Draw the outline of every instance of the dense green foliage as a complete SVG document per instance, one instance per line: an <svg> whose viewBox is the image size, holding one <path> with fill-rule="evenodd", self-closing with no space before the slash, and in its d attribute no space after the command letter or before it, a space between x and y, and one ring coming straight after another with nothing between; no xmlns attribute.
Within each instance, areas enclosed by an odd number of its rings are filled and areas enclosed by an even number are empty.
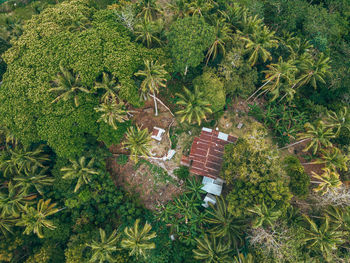
<svg viewBox="0 0 350 263"><path fill-rule="evenodd" d="M284 161L285 165L285 170L287 174L290 178L289 188L293 194L299 197L306 197L309 192L310 179L308 175L305 173L304 168L300 163L300 162L296 157L292 156L288 156Z"/></svg>
<svg viewBox="0 0 350 263"><path fill-rule="evenodd" d="M98 114L93 110L98 104L98 98L92 94L78 94L80 105L75 108L72 100L60 101L52 104L55 95L48 91L59 70L59 64L79 75L80 83L87 89L91 89L94 82L106 70L116 77L121 85L119 97L133 103L138 103L138 97L133 75L143 63L142 55L148 53L142 47L131 42L127 31L116 21L113 11L97 11L80 1L68 3L62 3L59 8L50 8L45 10L38 16L34 17L24 27L23 40L14 43L12 48L3 56L9 68L5 75L0 96L2 101L0 113L3 124L9 128L22 142L27 144L34 141L46 141L58 155L68 157L77 156L81 154L86 145L88 137L107 137L100 132L105 132L105 128L100 128L97 122ZM25 91L24 87L32 87Z"/></svg>
<svg viewBox="0 0 350 263"><path fill-rule="evenodd" d="M349 100L350 2L346 0L128 0L10 0L5 3L0 0L0 100L0 261L18 263L74 263L97 262L142 263L238 263L350 262L350 202L348 185L349 177L350 127ZM216 203L205 206L201 178L195 178L188 167L180 165L181 154L189 154L194 137L200 133L202 127L214 128L238 137L237 141L225 147L220 177L225 180L221 197L216 197ZM160 143L152 140L150 132L155 125L166 130ZM170 161L163 159L169 147L177 151ZM162 187L149 192L152 183ZM153 104L155 108L154 115L149 107ZM217 154L209 151L210 158Z"/></svg>

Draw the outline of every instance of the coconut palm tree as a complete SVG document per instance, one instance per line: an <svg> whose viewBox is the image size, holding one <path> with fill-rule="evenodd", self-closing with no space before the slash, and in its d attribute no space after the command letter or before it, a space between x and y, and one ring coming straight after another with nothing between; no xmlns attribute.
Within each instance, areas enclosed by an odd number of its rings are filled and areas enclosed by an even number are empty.
<svg viewBox="0 0 350 263"><path fill-rule="evenodd" d="M15 223L17 220L17 219L12 217L6 216L0 214L0 230L5 237L6 237L8 233L12 233L12 227Z"/></svg>
<svg viewBox="0 0 350 263"><path fill-rule="evenodd" d="M304 215L305 218L310 227L304 228L305 232L305 236L304 240L308 246L308 247L317 252L322 254L325 259L329 260L333 251L337 250L338 246L344 243L343 237L344 233L339 230L340 225L330 224L328 215L325 217L321 226L319 226L312 220L308 216Z"/></svg>
<svg viewBox="0 0 350 263"><path fill-rule="evenodd" d="M133 227L126 227L124 230L125 237L122 239L121 244L122 248L130 250L129 254L132 256L147 258L147 254L148 250L156 248L154 242L149 241L157 236L155 232L150 232L152 228L150 224L146 223L141 230L139 224L140 220L138 218L135 222Z"/></svg>
<svg viewBox="0 0 350 263"><path fill-rule="evenodd" d="M260 27L251 34L250 37L242 36L241 39L247 42L246 43L245 47L250 55L248 60L251 64L251 66L254 66L260 58L264 62L272 59L271 54L268 50L275 47L278 47L278 42L275 38L275 32L270 30L265 26Z"/></svg>
<svg viewBox="0 0 350 263"><path fill-rule="evenodd" d="M320 192L322 196L323 195L327 193L329 191L334 191L340 187L341 187L342 183L339 177L340 177L338 173L334 170L327 168L323 168L323 174L319 175L312 171L312 174L315 179L318 179L318 181L313 181L319 185L313 190L316 192Z"/></svg>
<svg viewBox="0 0 350 263"><path fill-rule="evenodd" d="M175 93L180 98L176 103L177 104L184 107L184 108L176 112L180 117L180 121L181 123L185 121L189 123L197 123L199 126L204 118L206 121L206 113L212 113L209 102L208 104L204 97L206 95L199 91L198 87L196 85L193 92L184 87L184 94Z"/></svg>
<svg viewBox="0 0 350 263"><path fill-rule="evenodd" d="M60 211L56 207L56 203L51 204L51 199L44 201L42 198L37 204L37 208L31 207L27 205L24 207L23 212L16 225L25 227L24 234L30 235L32 232L40 238L44 237L42 233L42 228L45 227L51 230L56 228L51 220L49 220L46 218Z"/></svg>
<svg viewBox="0 0 350 263"><path fill-rule="evenodd" d="M305 149L302 151L307 151L311 149L313 149L313 154L315 154L323 147L331 147L332 145L331 141L329 140L336 137L332 129L332 128L326 126L324 122L322 121L318 121L316 125L317 126L315 126L310 123L306 123L304 126L306 130L305 132L301 133L298 134L299 141L300 140L309 140L309 142Z"/></svg>
<svg viewBox="0 0 350 263"><path fill-rule="evenodd" d="M91 180L93 176L99 174L98 171L97 171L93 168L95 159L93 157L88 163L84 156L81 156L78 161L74 160L70 160L71 164L70 166L61 168L60 170L64 173L63 179L78 179L75 187L74 192L77 192L80 187L84 184L88 184Z"/></svg>
<svg viewBox="0 0 350 263"><path fill-rule="evenodd" d="M102 113L98 122L102 121L110 125L115 129L117 129L118 128L117 123L121 123L126 121L129 120L128 113L129 111L125 108L125 104L121 101L118 103L115 101L108 101L101 104L97 107L95 109L96 112L100 112Z"/></svg>
<svg viewBox="0 0 350 263"><path fill-rule="evenodd" d="M228 41L233 40L231 36L232 32L228 23L225 22L226 20L222 18L216 18L215 21L215 39L214 41L209 48L209 49L206 55L207 59L207 65L210 59L215 60L216 57L220 50L224 56L226 52L226 50L225 46Z"/></svg>
<svg viewBox="0 0 350 263"><path fill-rule="evenodd" d="M332 206L329 206L326 211L326 212L330 219L330 221L336 225L341 225L341 229L342 229L347 232L347 236L348 235L350 234L350 211L349 207L344 208Z"/></svg>
<svg viewBox="0 0 350 263"><path fill-rule="evenodd" d="M234 261L234 263L255 263L254 259L252 255L253 254L248 254L245 256L241 253L239 254L237 255L239 256L235 256Z"/></svg>
<svg viewBox="0 0 350 263"><path fill-rule="evenodd" d="M151 21L155 19L157 15L163 13L157 5L157 1L155 0L143 0L138 2L138 7L139 7L141 11L137 14L137 17L143 18L146 21Z"/></svg>
<svg viewBox="0 0 350 263"><path fill-rule="evenodd" d="M130 150L130 159L137 163L138 161L139 156L141 156L146 157L150 155L151 141L151 136L147 128L145 129L141 129L141 128L137 126L136 129L133 127L129 127L127 132L125 141L123 144L124 148Z"/></svg>
<svg viewBox="0 0 350 263"><path fill-rule="evenodd" d="M240 21L237 21L240 26L238 26L242 29L238 31L239 34L250 35L261 29L264 24L262 19L257 16L258 15L253 16L249 15L248 14L249 11L241 8L242 9L236 9L241 11L239 12L245 12L241 14L237 14L241 17L242 17Z"/></svg>
<svg viewBox="0 0 350 263"><path fill-rule="evenodd" d="M158 37L161 32L163 27L162 22L161 20L154 21L150 21L142 20L141 22L135 25L134 33L137 37L136 36L136 41L140 41L144 44L149 48L152 46L152 43L156 43L159 45L163 44L162 43L161 39Z"/></svg>
<svg viewBox="0 0 350 263"><path fill-rule="evenodd" d="M202 16L203 16L203 13L205 13L211 10L214 6L214 2L211 0L192 0L188 3L187 4L188 14L190 14L193 16L197 15Z"/></svg>
<svg viewBox="0 0 350 263"><path fill-rule="evenodd" d="M62 99L66 101L72 98L74 99L75 106L77 107L79 106L78 95L80 93L90 93L90 91L86 88L82 86L79 75L77 73L76 75L62 66L62 64L60 64L60 73L58 73L57 77L54 81L54 82L56 86L48 90L51 92L56 92L60 94L50 103L55 103Z"/></svg>
<svg viewBox="0 0 350 263"><path fill-rule="evenodd" d="M3 216L14 217L18 217L23 208L26 204L31 203L31 200L36 197L34 196L26 196L24 192L21 192L19 188L15 186L10 180L5 187L4 186L5 191L0 192L0 207L1 215Z"/></svg>
<svg viewBox="0 0 350 263"><path fill-rule="evenodd" d="M221 240L217 241L217 240L214 236L210 236L210 238L206 235L201 239L196 239L197 244L197 248L193 250L195 260L196 259L201 260L206 263L228 263L232 262L232 257L231 259L229 255L231 251L229 242L223 243Z"/></svg>
<svg viewBox="0 0 350 263"><path fill-rule="evenodd" d="M211 208L208 212L206 216L205 221L210 224L209 232L216 237L220 238L224 238L226 239L237 248L243 241L243 232L246 225L244 220L240 218L235 217L230 213L228 212L227 205L226 201L221 197L219 197L215 206L211 206Z"/></svg>
<svg viewBox="0 0 350 263"><path fill-rule="evenodd" d="M268 226L273 227L274 222L278 219L281 215L282 214L280 210L277 210L272 207L273 208L268 208L263 201L261 205L255 205L253 209L248 209L248 211L254 214L255 218L252 223L253 228L256 228L264 226Z"/></svg>
<svg viewBox="0 0 350 263"><path fill-rule="evenodd" d="M279 87L283 85L288 86L292 86L295 79L295 74L297 73L297 69L293 61L290 60L285 62L282 57L279 57L278 63L273 63L267 66L267 70L263 71L265 74L264 85L259 88L265 90L256 97L258 97L268 91L274 94L273 101L279 96Z"/></svg>
<svg viewBox="0 0 350 263"><path fill-rule="evenodd" d="M336 129L336 136L338 136L342 128L349 130L347 131L350 131L350 118L348 112L348 108L344 106L341 110L337 113L333 111L327 111L327 115L326 124L328 126Z"/></svg>
<svg viewBox="0 0 350 263"><path fill-rule="evenodd" d="M51 178L43 173L47 171L43 169L39 170L37 166L33 166L30 170L30 171L25 170L22 174L16 175L13 179L17 187L21 188L21 192L28 194L30 190L33 186L39 194L43 195L43 190L44 186L49 186L53 184L55 178Z"/></svg>
<svg viewBox="0 0 350 263"><path fill-rule="evenodd" d="M155 106L155 116L159 115L158 114L157 104L156 99L156 93L158 93L160 87L166 87L166 77L168 73L167 72L164 68L165 64L161 65L157 62L146 60L144 61L145 69L143 70L139 70L136 74L135 72L135 76L139 76L144 77L144 79L141 84L141 93L145 100L147 98L149 93L152 93L153 95L154 102Z"/></svg>
<svg viewBox="0 0 350 263"><path fill-rule="evenodd" d="M317 61L315 62L308 56L309 60L307 58L300 63L300 68L301 74L298 79L298 85L301 86L305 85L309 83L316 89L317 87L317 83L321 83L325 84L326 83L325 79L330 73L330 58L325 56L322 52L321 54Z"/></svg>
<svg viewBox="0 0 350 263"><path fill-rule="evenodd" d="M92 249L92 256L90 260L90 262L98 262L102 263L107 262L116 262L113 253L118 250L117 247L117 242L119 241L120 235L121 234L117 234L117 230L114 230L108 238L107 239L106 234L104 230L100 228L99 231L100 236L100 240L97 241L93 240L91 244L86 245Z"/></svg>
<svg viewBox="0 0 350 263"><path fill-rule="evenodd" d="M23 171L30 171L32 167L36 166L44 168L44 163L49 160L48 155L43 153L43 145L42 145L32 151L30 151L25 145L24 147L16 146L12 148L8 148L8 154L6 159L0 164L0 168L3 172L5 176L12 174L12 175Z"/></svg>
<svg viewBox="0 0 350 263"><path fill-rule="evenodd" d="M325 164L327 168L334 169L338 169L343 171L347 171L348 169L347 165L349 161L350 160L348 156L344 155L339 149L335 147L332 147L325 150L321 150L321 158L316 161L312 163L319 164Z"/></svg>
<svg viewBox="0 0 350 263"><path fill-rule="evenodd" d="M118 97L118 93L121 87L117 83L117 82L114 77L105 72L103 72L102 81L100 82L95 82L94 88L92 88L96 91L101 90L99 89L104 90L104 94L102 95L101 100L102 102L106 103L109 101L113 101Z"/></svg>

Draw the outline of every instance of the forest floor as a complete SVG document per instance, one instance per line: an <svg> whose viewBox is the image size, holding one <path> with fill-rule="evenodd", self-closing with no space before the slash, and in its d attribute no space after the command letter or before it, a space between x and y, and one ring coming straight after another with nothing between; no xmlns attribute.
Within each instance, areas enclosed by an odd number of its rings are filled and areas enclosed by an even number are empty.
<svg viewBox="0 0 350 263"><path fill-rule="evenodd" d="M178 143L175 156L170 161L165 161L149 158L146 160L140 160L137 165L129 159L125 165L118 163L117 158L113 157L108 160L107 166L117 186L122 186L125 190L138 196L142 204L148 209L155 210L157 206L165 203L171 200L182 192L182 184L173 174L173 170L179 166L182 153L181 144ZM176 125L175 120L168 110L158 103L159 116L154 116L154 107L153 100L148 100L142 108L135 109L134 118L134 122L141 127L148 129L151 133L154 127L162 128L167 132L163 135L161 143L152 139L151 144L151 151L152 157L160 158L166 155L171 146L169 135L169 126ZM110 150L116 157L121 154L128 154L120 145L111 146Z"/></svg>

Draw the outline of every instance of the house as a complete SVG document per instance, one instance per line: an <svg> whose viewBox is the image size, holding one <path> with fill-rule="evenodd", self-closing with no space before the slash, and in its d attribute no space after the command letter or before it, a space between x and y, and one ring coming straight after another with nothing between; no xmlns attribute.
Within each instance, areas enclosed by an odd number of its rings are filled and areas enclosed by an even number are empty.
<svg viewBox="0 0 350 263"><path fill-rule="evenodd" d="M202 190L206 191L208 193L204 200L203 206L208 208L208 203L216 204L215 196L220 196L221 194L224 181L219 176L223 160L224 150L225 144L234 143L237 139L236 137L208 128L203 128L199 137L195 137L191 148L189 156L183 156L181 160L181 164L190 167L190 173L197 175L203 176L202 184L203 184Z"/></svg>
<svg viewBox="0 0 350 263"><path fill-rule="evenodd" d="M219 176L223 160L224 148L228 143L234 143L237 139L236 137L211 129L207 128L203 128L199 137L195 137L191 148L189 156L183 156L181 160L181 164L190 167L190 173L211 178L215 180Z"/></svg>
<svg viewBox="0 0 350 263"><path fill-rule="evenodd" d="M162 136L164 132L165 134L165 130L161 128L157 127L154 127L152 133L151 138L156 139L154 140L160 141L162 140Z"/></svg>

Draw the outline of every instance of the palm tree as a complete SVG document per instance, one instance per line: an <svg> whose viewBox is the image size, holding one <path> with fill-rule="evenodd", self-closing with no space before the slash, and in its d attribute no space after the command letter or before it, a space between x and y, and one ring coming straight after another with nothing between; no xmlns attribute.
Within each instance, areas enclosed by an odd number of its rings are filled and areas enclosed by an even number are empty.
<svg viewBox="0 0 350 263"><path fill-rule="evenodd" d="M235 263L255 263L254 259L252 255L253 254L247 254L246 257L241 253L237 255L239 256L237 258L235 255L234 262Z"/></svg>
<svg viewBox="0 0 350 263"><path fill-rule="evenodd" d="M314 178L320 180L318 181L313 182L318 184L318 186L313 190L316 192L321 192L321 196L325 194L329 191L334 191L339 188L342 184L339 174L334 170L332 170L328 168L323 168L323 174L319 175L312 171L312 174Z"/></svg>
<svg viewBox="0 0 350 263"><path fill-rule="evenodd" d="M97 121L102 121L110 125L115 129L118 129L117 122L121 123L126 121L129 120L128 114L128 110L125 109L125 105L122 101L118 103L115 101L108 101L101 104L100 105L100 106L95 108L96 113L97 112L101 112L102 113L100 119Z"/></svg>
<svg viewBox="0 0 350 263"><path fill-rule="evenodd" d="M232 262L232 257L231 259L229 255L231 251L229 242L223 243L221 240L217 241L217 239L213 236L212 235L209 239L207 235L205 235L203 239L196 239L197 244L197 248L193 250L195 259L201 260L206 263L228 263Z"/></svg>
<svg viewBox="0 0 350 263"><path fill-rule="evenodd" d="M225 19L220 19L216 18L215 21L215 39L214 41L209 48L209 49L206 55L207 59L207 64L208 64L210 57L213 61L214 60L219 52L220 49L221 51L224 56L226 52L225 45L227 41L233 40L231 36L232 32L228 23L225 22Z"/></svg>
<svg viewBox="0 0 350 263"><path fill-rule="evenodd" d="M149 241L157 236L155 232L150 232L152 228L150 224L146 223L145 223L144 227L140 230L139 228L139 224L140 220L138 218L135 222L133 227L126 227L124 230L125 237L121 242L121 246L125 249L131 250L130 251L130 256L135 255L137 258L141 256L144 258L147 258L147 251L155 248L155 244L153 242Z"/></svg>
<svg viewBox="0 0 350 263"><path fill-rule="evenodd" d="M298 82L300 86L305 85L309 83L316 89L317 87L317 83L320 82L325 84L326 83L325 79L328 74L329 76L330 67L329 62L330 64L330 58L325 56L322 52L321 54L317 61L315 62L310 58L311 59L306 59L301 63L300 64L300 71L302 72L299 78L298 77Z"/></svg>
<svg viewBox="0 0 350 263"><path fill-rule="evenodd" d="M65 101L73 97L74 99L75 106L78 107L79 105L78 98L78 94L81 92L86 93L90 93L90 91L84 87L82 86L79 75L78 74L74 75L71 71L64 68L61 63L60 65L60 73L58 73L57 77L54 81L54 82L56 86L48 90L51 92L57 92L60 94L50 103L55 103L62 99Z"/></svg>
<svg viewBox="0 0 350 263"><path fill-rule="evenodd" d="M304 215L305 219L309 224L309 228L305 228L305 236L304 241L308 244L309 248L321 253L327 261L331 258L331 253L337 249L338 245L344 243L343 237L344 233L338 230L340 225L334 225L330 224L328 215L325 217L323 224L319 226L312 220L308 216Z"/></svg>
<svg viewBox="0 0 350 263"><path fill-rule="evenodd" d="M265 81L264 79L265 84L260 88L265 88L265 91L261 92L257 97L268 91L269 91L274 94L274 96L272 100L275 100L279 95L279 87L282 85L290 86L294 85L292 84L295 79L295 75L297 71L297 69L293 61L289 60L289 61L284 62L282 57L279 57L278 63L273 63L267 66L268 70L263 71L264 74L265 72Z"/></svg>
<svg viewBox="0 0 350 263"><path fill-rule="evenodd" d="M246 8L237 8L237 11L242 12L237 14L241 17L241 20L236 22L240 25L240 26L242 29L242 31L238 31L238 33L243 34L252 34L257 31L262 29L260 28L264 25L263 20L256 15L254 16L248 15L248 12L250 12L244 9Z"/></svg>
<svg viewBox="0 0 350 263"><path fill-rule="evenodd" d="M204 118L206 121L206 113L212 113L210 105L204 98L205 94L199 91L198 87L196 85L193 93L184 87L184 94L175 93L180 99L175 103L184 107L183 109L176 112L176 114L180 115L180 123L186 121L190 124L194 122L201 126L201 122Z"/></svg>
<svg viewBox="0 0 350 263"><path fill-rule="evenodd" d="M0 214L0 230L3 234L6 237L8 233L12 233L11 227L14 225L17 220L17 219L12 217L6 216Z"/></svg>
<svg viewBox="0 0 350 263"><path fill-rule="evenodd" d="M347 232L348 236L350 233L350 211L349 207L343 208L332 206L330 206L326 211L326 212L329 217L331 222L337 225L339 225L340 224L342 229Z"/></svg>
<svg viewBox="0 0 350 263"><path fill-rule="evenodd" d="M47 219L47 217L56 213L59 212L59 209L55 207L57 203L50 204L51 199L44 201L42 198L37 204L37 208L31 207L30 208L27 204L24 208L20 218L16 224L17 226L21 226L25 227L24 234L30 235L32 232L40 238L44 237L42 233L42 228L45 227L51 230L57 228L54 226L52 221Z"/></svg>
<svg viewBox="0 0 350 263"><path fill-rule="evenodd" d="M201 200L201 194L205 194L206 193L203 189L202 191L203 184L200 182L194 177L191 178L193 179L187 179L186 182L186 189L187 189L186 193L192 195L193 200L194 199Z"/></svg>
<svg viewBox="0 0 350 263"><path fill-rule="evenodd" d="M26 171L30 171L33 166L37 166L42 168L46 167L42 164L49 160L48 155L43 154L43 145L42 145L32 151L29 151L28 147L24 146L24 147L17 146L13 148L8 149L9 154L8 159L3 161L0 165L0 168L3 172L5 176L9 174L15 174L19 172Z"/></svg>
<svg viewBox="0 0 350 263"><path fill-rule="evenodd" d="M256 216L252 224L253 228L256 228L268 225L268 226L273 227L274 222L278 219L281 215L282 214L280 210L277 210L272 207L273 208L268 208L263 201L261 205L257 205L252 209L248 209L248 211L256 215Z"/></svg>
<svg viewBox="0 0 350 263"><path fill-rule="evenodd" d="M95 158L91 158L89 163L83 155L78 161L74 160L70 160L71 164L69 167L65 167L61 168L61 172L64 172L64 176L61 178L66 179L78 179L75 187L74 192L78 191L79 188L84 184L88 184L91 180L92 176L95 175L100 174L93 167Z"/></svg>
<svg viewBox="0 0 350 263"><path fill-rule="evenodd" d="M147 60L144 61L145 69L143 70L139 70L136 74L135 72L135 76L139 76L144 77L144 79L141 84L141 93L145 100L147 98L149 93L152 93L153 95L154 102L155 106L155 116L158 116L158 111L157 107L156 96L155 94L159 92L159 88L162 87L166 87L166 77L168 73L167 72L164 68L165 65L159 65L158 62L151 61Z"/></svg>
<svg viewBox="0 0 350 263"><path fill-rule="evenodd" d="M6 192L7 193L1 192L0 193L0 207L1 215L4 216L14 217L18 217L23 208L26 204L30 202L31 199L35 198L35 196L26 196L25 193L20 191L17 186L13 185L11 181L7 183Z"/></svg>
<svg viewBox="0 0 350 263"><path fill-rule="evenodd" d="M329 140L336 137L332 129L332 128L327 127L323 121L318 121L316 126L315 126L310 123L306 123L304 126L306 130L304 133L299 133L298 136L299 140L306 140L306 139L310 141L306 147L303 151L307 151L311 149L312 147L313 151L313 154L316 154L321 148L322 147L331 147L332 145L331 141Z"/></svg>
<svg viewBox="0 0 350 263"><path fill-rule="evenodd" d="M117 246L117 241L118 243L120 237L119 233L117 236L117 230L114 230L108 238L106 238L106 234L104 230L100 228L99 230L100 236L100 240L98 241L93 240L91 244L87 244L88 247L91 247L93 253L90 262L98 262L102 263L107 262L115 262L115 258L113 257L113 253L118 250L116 246Z"/></svg>
<svg viewBox="0 0 350 263"><path fill-rule="evenodd" d="M141 156L147 157L150 153L151 144L151 136L147 128L141 130L141 128L137 126L136 129L133 127L129 127L126 136L125 142L123 144L124 148L130 150L130 159L134 161L136 164L138 161L138 157Z"/></svg>
<svg viewBox="0 0 350 263"><path fill-rule="evenodd" d="M240 37L247 42L245 46L246 49L249 54L250 52L250 56L248 60L251 64L251 66L254 66L258 61L260 57L264 63L265 62L272 59L271 54L271 53L267 50L278 46L278 42L275 38L275 32L270 30L265 26L261 27L260 27L251 34L250 37Z"/></svg>
<svg viewBox="0 0 350 263"><path fill-rule="evenodd" d="M140 41L144 44L149 48L152 46L152 43L156 43L159 45L163 44L162 43L161 39L156 35L159 35L162 30L162 24L161 20L155 21L148 21L142 20L141 22L135 25L135 28L134 33L137 37L136 36L136 41Z"/></svg>
<svg viewBox="0 0 350 263"><path fill-rule="evenodd" d="M54 178L51 178L44 174L47 170L39 170L37 166L33 166L30 170L31 171L24 171L24 175L16 175L13 179L16 184L16 187L20 187L21 191L27 194L28 194L29 191L31 187L34 187L39 194L43 195L43 187L52 185L54 181Z"/></svg>
<svg viewBox="0 0 350 263"><path fill-rule="evenodd" d="M339 149L335 147L332 147L326 150L321 150L321 155L320 159L312 163L319 164L320 164L324 163L328 168L333 169L338 169L343 171L347 171L348 169L347 165L349 161L350 160L348 156L344 155Z"/></svg>
<svg viewBox="0 0 350 263"><path fill-rule="evenodd" d="M212 209L208 211L205 221L211 225L209 231L212 234L216 237L221 238L227 238L231 244L232 244L237 248L239 244L243 242L243 231L245 227L245 222L243 219L235 217L230 213L228 212L227 205L226 201L221 197L217 198L217 202L215 206L211 206Z"/></svg>
<svg viewBox="0 0 350 263"><path fill-rule="evenodd" d="M101 100L102 102L106 103L109 101L113 101L118 97L118 93L121 87L117 83L113 76L111 77L108 73L104 72L103 71L102 81L100 82L95 82L94 88L92 88L96 91L100 89L104 90L104 94L102 95Z"/></svg>
<svg viewBox="0 0 350 263"><path fill-rule="evenodd" d="M342 128L344 128L350 131L350 119L348 113L348 108L344 106L341 110L337 113L333 111L327 111L327 118L326 122L327 126L334 128L336 128L336 136L338 136Z"/></svg>
<svg viewBox="0 0 350 263"><path fill-rule="evenodd" d="M196 15L203 16L203 13L210 11L214 6L212 0L193 0L189 3L187 3L187 5L188 13L194 16Z"/></svg>
<svg viewBox="0 0 350 263"><path fill-rule="evenodd" d="M157 5L156 0L143 0L138 3L139 7L141 10L137 15L137 17L141 17L146 21L151 21L155 19L157 15L162 13L158 6Z"/></svg>

